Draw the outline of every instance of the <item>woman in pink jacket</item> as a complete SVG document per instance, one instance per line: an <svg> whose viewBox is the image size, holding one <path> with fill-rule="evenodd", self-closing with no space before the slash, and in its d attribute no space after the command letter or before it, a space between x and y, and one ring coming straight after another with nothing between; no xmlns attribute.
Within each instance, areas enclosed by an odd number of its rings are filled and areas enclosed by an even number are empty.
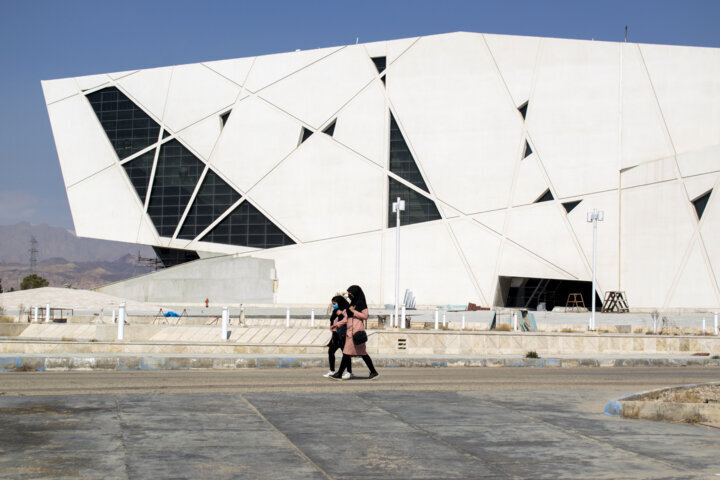
<svg viewBox="0 0 720 480"><path fill-rule="evenodd" d="M370 371L369 379L373 379L379 375L375 369L371 359L366 350L366 343L355 344L353 340L353 335L357 333L365 330L365 321L368 319L369 315L364 293L360 287L356 285L352 285L347 290L350 301L350 305L347 311L347 315L334 325L338 327L346 325L347 329L345 345L343 349L343 355L339 370L329 378L342 380L343 373L350 364L352 356L361 356Z"/></svg>

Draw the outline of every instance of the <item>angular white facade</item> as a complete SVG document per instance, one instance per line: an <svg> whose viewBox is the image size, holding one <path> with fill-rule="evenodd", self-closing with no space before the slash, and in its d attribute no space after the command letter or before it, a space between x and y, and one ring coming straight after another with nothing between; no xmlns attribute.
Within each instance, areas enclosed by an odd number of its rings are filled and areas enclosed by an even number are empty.
<svg viewBox="0 0 720 480"><path fill-rule="evenodd" d="M598 291L623 290L632 309L707 309L720 307L720 196L715 192L720 174L720 49L458 33L42 82L77 235L217 254L231 254L275 260L278 303L326 303L332 294L354 283L364 286L370 304L394 303L395 229L388 202L400 192L416 210L401 229L401 289L411 288L420 304L503 304L509 277L589 281L592 274L592 225L586 222L586 211L598 208L606 214L598 229Z"/></svg>

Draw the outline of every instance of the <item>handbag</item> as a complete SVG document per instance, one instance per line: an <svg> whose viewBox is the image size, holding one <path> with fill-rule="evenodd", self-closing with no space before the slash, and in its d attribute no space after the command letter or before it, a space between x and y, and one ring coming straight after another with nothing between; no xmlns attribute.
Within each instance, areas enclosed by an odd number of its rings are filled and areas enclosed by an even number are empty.
<svg viewBox="0 0 720 480"><path fill-rule="evenodd" d="M353 334L352 338L355 345L360 345L366 343L368 338L366 333L364 329Z"/></svg>

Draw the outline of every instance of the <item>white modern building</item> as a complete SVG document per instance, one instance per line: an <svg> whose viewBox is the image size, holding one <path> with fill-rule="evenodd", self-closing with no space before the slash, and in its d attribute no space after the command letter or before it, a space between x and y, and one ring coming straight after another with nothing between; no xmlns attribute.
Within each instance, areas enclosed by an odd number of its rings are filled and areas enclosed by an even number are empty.
<svg viewBox="0 0 720 480"><path fill-rule="evenodd" d="M592 224L586 221L587 211L603 210L605 219L598 224L597 294L623 290L632 309L706 309L720 307L720 196L715 192L720 174L720 49L458 33L46 81L42 83L77 235L157 246L168 264L200 258L163 271L106 287L105 291L161 300L179 290L191 302L216 295L231 301L324 305L333 293L355 283L364 287L370 304L393 304L395 297L396 229L391 204L399 196L408 204L401 217L400 288L413 291L419 304L534 305L540 301L564 306L568 293L582 292L589 305L593 250Z"/></svg>

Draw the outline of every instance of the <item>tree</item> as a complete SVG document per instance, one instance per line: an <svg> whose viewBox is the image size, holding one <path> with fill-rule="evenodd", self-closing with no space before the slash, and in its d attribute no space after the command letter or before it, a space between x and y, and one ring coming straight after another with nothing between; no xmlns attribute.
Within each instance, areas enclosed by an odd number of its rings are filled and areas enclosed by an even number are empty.
<svg viewBox="0 0 720 480"><path fill-rule="evenodd" d="M48 281L42 277L36 274L31 274L22 279L21 285L21 290L25 290L37 288L45 287L49 285Z"/></svg>

